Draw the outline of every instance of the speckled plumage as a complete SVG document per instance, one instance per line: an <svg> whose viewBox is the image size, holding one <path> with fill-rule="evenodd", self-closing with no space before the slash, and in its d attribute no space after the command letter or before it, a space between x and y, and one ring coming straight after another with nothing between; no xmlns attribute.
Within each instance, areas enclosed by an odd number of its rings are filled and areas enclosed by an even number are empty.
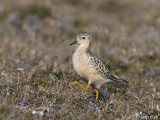
<svg viewBox="0 0 160 120"><path fill-rule="evenodd" d="M74 53L72 59L73 67L76 73L88 83L88 84L93 86L94 88L99 90L101 87L103 85L107 83L116 83L121 85L125 85L125 83L129 83L123 79L120 78L111 73L103 62L93 55L90 51L90 45L92 38L91 34L87 33L83 33L77 36L77 40L73 43L70 45L77 43L78 43L78 47Z"/></svg>

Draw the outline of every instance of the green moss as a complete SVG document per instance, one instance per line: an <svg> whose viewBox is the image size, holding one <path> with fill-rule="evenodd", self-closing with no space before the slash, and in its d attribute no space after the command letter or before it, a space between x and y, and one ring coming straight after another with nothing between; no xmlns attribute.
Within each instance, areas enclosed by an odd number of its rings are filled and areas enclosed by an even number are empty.
<svg viewBox="0 0 160 120"><path fill-rule="evenodd" d="M78 29L80 30L78 31L83 31L88 22L85 20L79 19L75 19L74 24L75 28Z"/></svg>
<svg viewBox="0 0 160 120"><path fill-rule="evenodd" d="M0 13L0 20L4 20L8 15L9 14L8 10L4 10L4 11Z"/></svg>
<svg viewBox="0 0 160 120"><path fill-rule="evenodd" d="M72 31L73 32L68 32L68 36L71 38L75 38L75 37L77 34L76 33Z"/></svg>
<svg viewBox="0 0 160 120"><path fill-rule="evenodd" d="M99 6L99 10L100 9L104 11L109 13L114 12L114 13L117 12L119 13L126 10L127 7L128 9L128 4L125 4L121 2L118 0L106 0L104 3Z"/></svg>
<svg viewBox="0 0 160 120"><path fill-rule="evenodd" d="M79 81L79 79L78 75L71 73L66 71L65 74L67 78L71 81Z"/></svg>
<svg viewBox="0 0 160 120"><path fill-rule="evenodd" d="M10 112L10 109L9 108L11 107L7 106L1 106L0 111L1 115L3 113ZM1 116L0 119L1 120Z"/></svg>
<svg viewBox="0 0 160 120"><path fill-rule="evenodd" d="M63 74L60 70L59 72L53 72L52 74L56 76L58 79L62 78Z"/></svg>
<svg viewBox="0 0 160 120"><path fill-rule="evenodd" d="M21 17L23 18L28 15L36 15L41 19L48 17L52 16L51 15L51 9L45 6L36 4L31 4L26 8L20 9L19 12Z"/></svg>

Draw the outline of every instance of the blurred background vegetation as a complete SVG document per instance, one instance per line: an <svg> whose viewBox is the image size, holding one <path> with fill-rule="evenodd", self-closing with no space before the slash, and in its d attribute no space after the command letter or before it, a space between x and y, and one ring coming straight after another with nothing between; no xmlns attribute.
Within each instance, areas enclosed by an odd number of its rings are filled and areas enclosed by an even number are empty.
<svg viewBox="0 0 160 120"><path fill-rule="evenodd" d="M43 0L0 0L0 99L0 119L75 119L113 119L117 118L124 119L136 119L136 115L141 112L141 117L145 116L160 116L160 56L160 12L159 0L136 0L132 1L126 0ZM124 78L130 82L130 88L120 88L116 86L111 86L107 85L107 90L104 86L102 92L106 98L104 100L97 102L90 98L92 89L88 92L83 91L78 87L69 88L68 84L75 80L79 81L80 79L73 71L71 63L71 58L75 48L67 46L75 39L77 34L82 32L90 32L93 36L93 40L91 49L96 56L106 63L111 71ZM82 83L85 87L86 83Z"/></svg>

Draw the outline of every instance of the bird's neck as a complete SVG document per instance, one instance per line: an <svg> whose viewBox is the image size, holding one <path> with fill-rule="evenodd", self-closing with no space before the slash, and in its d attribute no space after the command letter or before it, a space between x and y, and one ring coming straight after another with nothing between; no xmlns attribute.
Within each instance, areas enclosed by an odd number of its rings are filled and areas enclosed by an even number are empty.
<svg viewBox="0 0 160 120"><path fill-rule="evenodd" d="M83 44L79 45L77 50L80 52L84 53L85 52L89 51L90 47L90 46L89 42L88 44L84 44L83 46Z"/></svg>

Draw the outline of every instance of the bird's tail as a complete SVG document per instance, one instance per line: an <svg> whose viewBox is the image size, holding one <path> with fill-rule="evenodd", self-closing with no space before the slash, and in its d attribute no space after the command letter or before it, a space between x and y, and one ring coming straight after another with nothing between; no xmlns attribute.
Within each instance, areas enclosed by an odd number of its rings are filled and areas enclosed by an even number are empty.
<svg viewBox="0 0 160 120"><path fill-rule="evenodd" d="M112 83L118 84L124 86L128 86L128 81L124 80L125 79L120 78L115 75L111 73L108 73L107 76L110 80L111 84Z"/></svg>
<svg viewBox="0 0 160 120"><path fill-rule="evenodd" d="M129 82L125 80L122 78L118 78L118 81L116 83L123 86L128 86Z"/></svg>
<svg viewBox="0 0 160 120"><path fill-rule="evenodd" d="M113 84L117 84L123 86L128 86L129 82L121 78L114 80L113 79L109 79L107 80L108 82L106 83Z"/></svg>

